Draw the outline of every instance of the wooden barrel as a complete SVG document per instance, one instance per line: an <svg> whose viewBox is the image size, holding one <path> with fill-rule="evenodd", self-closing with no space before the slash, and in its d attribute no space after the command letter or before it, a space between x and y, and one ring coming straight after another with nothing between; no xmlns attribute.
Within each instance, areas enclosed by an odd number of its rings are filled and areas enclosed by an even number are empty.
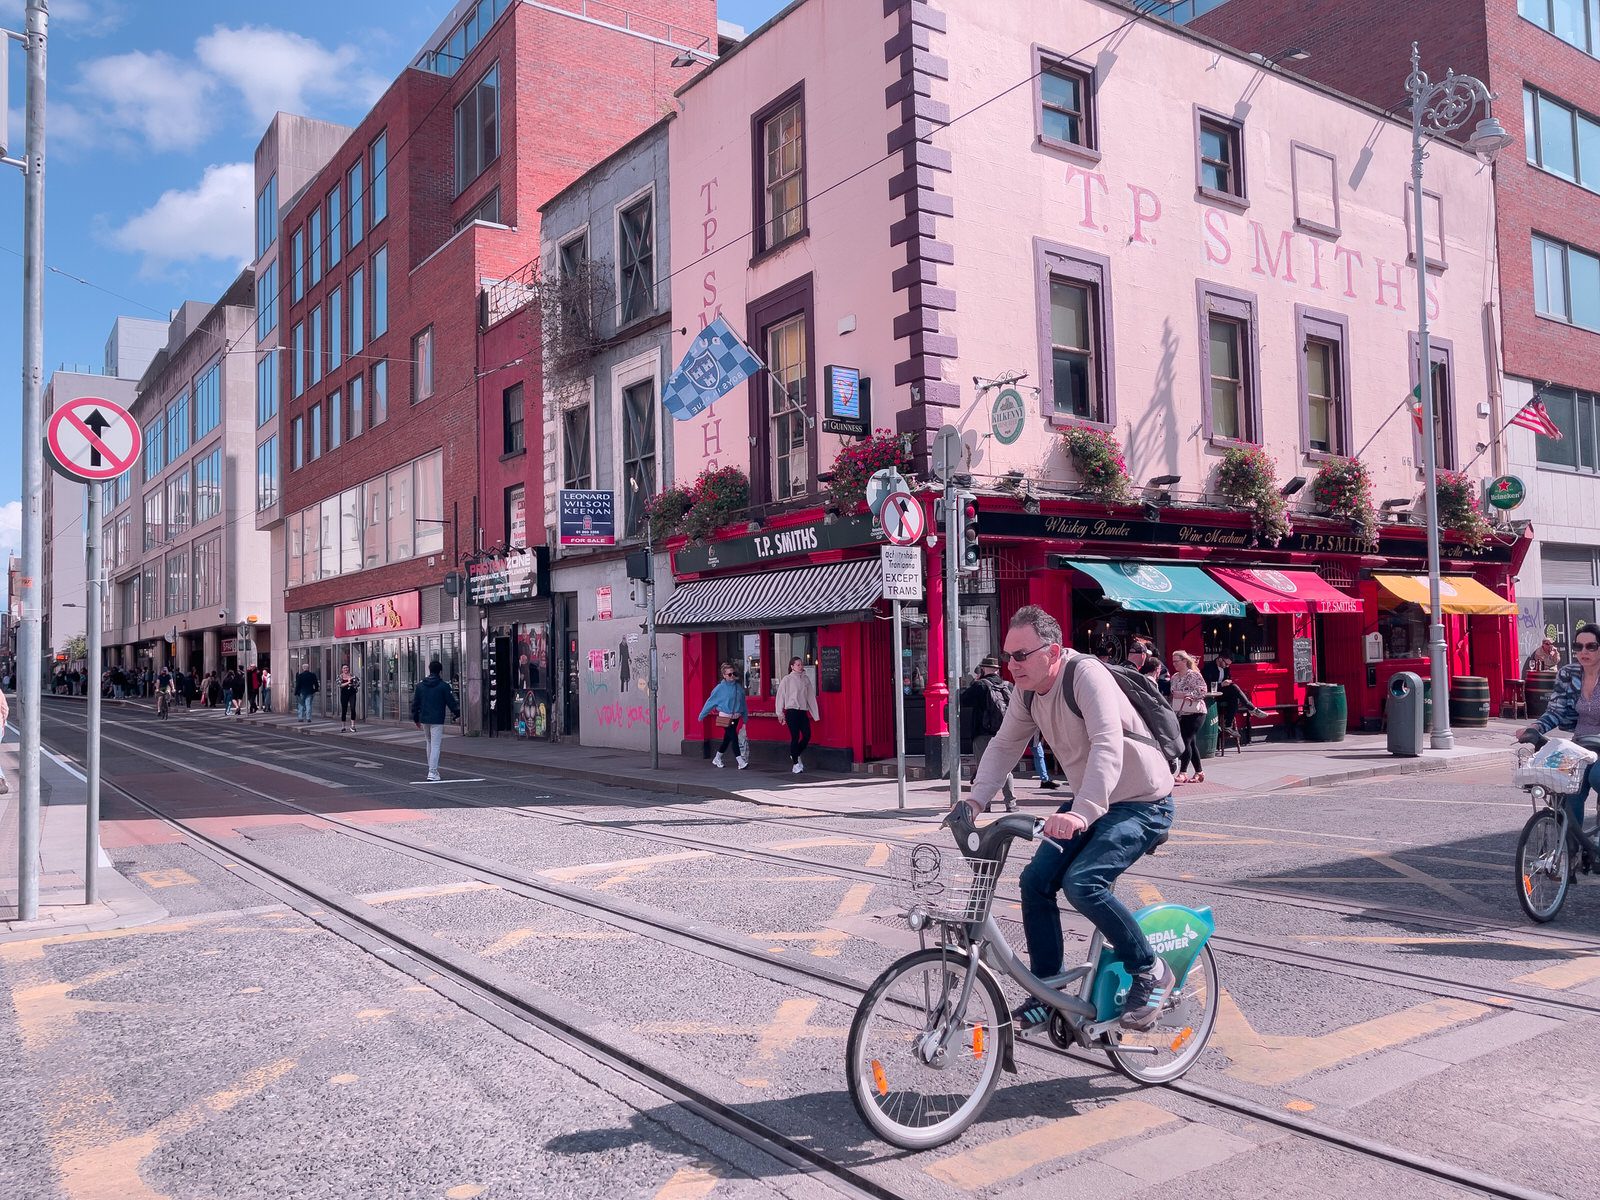
<svg viewBox="0 0 1600 1200"><path fill-rule="evenodd" d="M1557 674L1554 670L1529 671L1525 678L1525 694L1528 718L1534 718L1544 714L1552 697Z"/></svg>
<svg viewBox="0 0 1600 1200"><path fill-rule="evenodd" d="M1490 700L1488 679L1482 677L1458 676L1451 683L1449 700L1451 723L1460 727L1487 727L1490 710Z"/></svg>

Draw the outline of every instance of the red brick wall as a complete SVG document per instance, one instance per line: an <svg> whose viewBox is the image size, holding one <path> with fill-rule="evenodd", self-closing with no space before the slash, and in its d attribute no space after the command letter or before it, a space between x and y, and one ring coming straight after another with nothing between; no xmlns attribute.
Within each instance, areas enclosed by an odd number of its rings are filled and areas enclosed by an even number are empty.
<svg viewBox="0 0 1600 1200"><path fill-rule="evenodd" d="M1402 101L1412 40L1420 42L1424 69L1437 81L1448 68L1480 78L1498 95L1494 112L1515 139L1494 164L1504 370L1509 375L1600 389L1600 335L1535 316L1532 305L1531 234L1535 229L1593 251L1600 251L1600 197L1526 164L1521 94L1525 80L1590 113L1600 113L1600 62L1518 16L1516 0L1478 0L1473 4L1444 0L1232 0L1193 22L1191 28L1244 50L1273 54L1295 44L1312 52L1311 58L1286 68L1383 107ZM1448 196L1444 220L1451 221Z"/></svg>
<svg viewBox="0 0 1600 1200"><path fill-rule="evenodd" d="M282 373L283 510L286 516L434 448L444 449L445 517L459 513L461 553L476 545L472 517L476 497L487 542L501 540L503 489L519 477L527 484L530 542L543 539L541 416L538 355L523 355L524 342L538 340L514 319L479 343L478 294L482 281L511 276L538 258L538 206L670 110L672 94L693 72L669 67L673 53L663 46L525 6L514 6L450 80L410 69L396 81L334 159L285 215L279 270L284 284L282 338L289 345L293 327L326 298L378 245L389 244L389 331L295 400L287 352ZM296 305L289 302L291 235L385 127L389 146L388 218ZM360 369L369 371L376 355L389 359L389 421L295 472L289 468L292 422ZM501 155L456 198L454 193L453 109L497 59L501 69ZM441 582L456 547L455 530L447 526L443 559L431 564L424 558L296 588L285 597L289 612ZM715 46L715 0L634 0L633 27L664 36L649 20L670 21L691 45L704 36ZM519 375L524 381L529 453L520 461L502 464L482 448L499 437L501 390ZM411 338L431 323L435 337L434 396L415 406L410 403ZM477 226L451 237L453 226L498 186L504 230ZM525 361L504 371L494 369L520 356Z"/></svg>

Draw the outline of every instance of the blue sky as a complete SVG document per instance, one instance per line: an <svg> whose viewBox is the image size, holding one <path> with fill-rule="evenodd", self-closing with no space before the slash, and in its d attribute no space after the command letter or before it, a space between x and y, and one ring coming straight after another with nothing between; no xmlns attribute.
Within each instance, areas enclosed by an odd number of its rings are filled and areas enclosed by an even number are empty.
<svg viewBox="0 0 1600 1200"><path fill-rule="evenodd" d="M45 379L58 367L101 370L105 337L118 314L162 319L186 298L210 302L219 296L252 252L253 151L273 112L281 109L354 124L449 12L450 0L280 0L272 5L166 0L52 0L49 51L46 220ZM22 175L0 167L0 427L14 430L10 446L20 446ZM0 454L0 555L15 547L20 518L21 460L16 450ZM752 30L775 14L786 0L721 0L720 17ZM13 47L10 59L11 154L21 157L24 55ZM0 0L0 26L22 30L24 0Z"/></svg>

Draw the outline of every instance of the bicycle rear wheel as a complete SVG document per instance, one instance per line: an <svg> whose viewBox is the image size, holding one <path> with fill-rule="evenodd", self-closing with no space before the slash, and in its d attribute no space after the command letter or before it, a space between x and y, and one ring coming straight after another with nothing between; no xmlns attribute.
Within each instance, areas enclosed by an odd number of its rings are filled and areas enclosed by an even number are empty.
<svg viewBox="0 0 1600 1200"><path fill-rule="evenodd" d="M1001 991L989 974L980 969L972 984L965 1012L954 1026L951 1021L971 971L967 958L931 948L911 954L890 966L867 991L852 1023L847 1050L847 1077L851 1099L865 1122L884 1140L905 1150L924 1150L957 1138L981 1114L997 1083L1003 1054L1002 1027L1009 1019Z"/></svg>
<svg viewBox="0 0 1600 1200"><path fill-rule="evenodd" d="M1217 969L1211 949L1209 945L1203 947L1199 960L1191 967L1173 1006L1163 1008L1154 1026L1149 1031L1123 1030L1121 1048L1108 1048L1108 1056L1117 1070L1134 1081L1147 1084L1159 1084L1169 1082L1183 1075L1204 1051L1215 1024L1220 994Z"/></svg>
<svg viewBox="0 0 1600 1200"><path fill-rule="evenodd" d="M1515 863L1518 898L1525 913L1535 922L1544 923L1555 918L1564 903L1569 885L1571 866L1571 849L1564 833L1564 822L1554 811L1546 808L1534 813L1526 823L1519 838Z"/></svg>

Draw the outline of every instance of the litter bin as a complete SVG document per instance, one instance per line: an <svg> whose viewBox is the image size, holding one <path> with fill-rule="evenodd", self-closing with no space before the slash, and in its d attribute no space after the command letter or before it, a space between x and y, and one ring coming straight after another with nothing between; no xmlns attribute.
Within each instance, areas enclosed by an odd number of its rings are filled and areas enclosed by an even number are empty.
<svg viewBox="0 0 1600 1200"><path fill-rule="evenodd" d="M1206 712L1196 734L1195 740L1197 752L1202 759L1216 757L1218 752L1219 720L1216 700L1208 698L1206 702Z"/></svg>
<svg viewBox="0 0 1600 1200"><path fill-rule="evenodd" d="M1422 754L1423 731L1423 679L1411 672L1399 672L1390 681L1386 703L1387 751L1396 756L1418 757Z"/></svg>
<svg viewBox="0 0 1600 1200"><path fill-rule="evenodd" d="M1347 727L1347 701L1343 685L1323 683L1307 684L1302 726L1307 740L1315 742L1338 742L1344 740Z"/></svg>

